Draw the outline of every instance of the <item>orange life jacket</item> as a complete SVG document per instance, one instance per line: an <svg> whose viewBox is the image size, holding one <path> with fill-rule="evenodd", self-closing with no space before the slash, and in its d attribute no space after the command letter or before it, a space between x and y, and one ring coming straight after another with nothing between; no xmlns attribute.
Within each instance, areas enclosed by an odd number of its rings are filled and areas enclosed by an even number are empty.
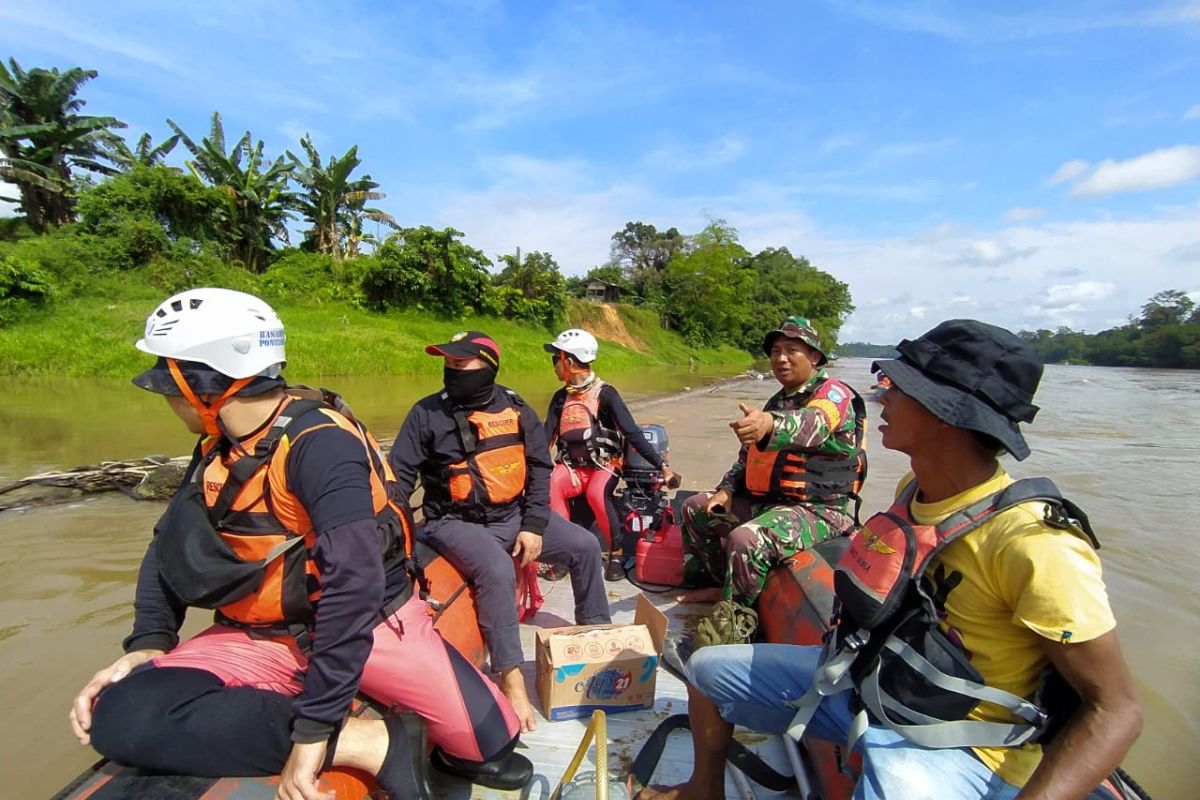
<svg viewBox="0 0 1200 800"><path fill-rule="evenodd" d="M445 470L451 502L456 506L473 508L484 505L504 505L521 497L525 491L527 477L524 436L521 420L520 399L512 392L504 390L509 402L505 408L493 412L478 410L467 412L456 406L452 411L458 430L460 441L466 456L464 460L449 465Z"/></svg>
<svg viewBox="0 0 1200 800"><path fill-rule="evenodd" d="M857 499L867 471L865 444L867 412L865 403L859 394L849 386L852 396L851 405L856 415L854 432L855 454L844 456L789 450L764 450L756 443L748 448L744 478L746 490L753 496L759 498L783 498L799 502L827 502L849 496Z"/></svg>
<svg viewBox="0 0 1200 800"><path fill-rule="evenodd" d="M387 487L394 478L371 433L353 418L337 396L326 392L327 402L288 395L263 430L223 457L214 440L206 442L190 479L172 502L156 534L159 538L160 573L187 604L216 609L220 620L254 628L311 624L320 590L319 573L310 553L317 535L299 499L287 489L286 459L298 439L324 427L338 427L354 435L362 444L371 465L370 478L373 505L382 540L385 569L403 562L417 578L420 569L411 564L412 522L407 508L390 500ZM323 421L311 422L313 410L319 411ZM302 425L295 421L307 415L311 418Z"/></svg>
<svg viewBox="0 0 1200 800"><path fill-rule="evenodd" d="M602 426L599 420L600 393L605 383L597 378L587 389L576 391L569 388L560 415L556 436L558 453L564 462L574 466L609 465L620 456L623 450L623 440L619 432Z"/></svg>
<svg viewBox="0 0 1200 800"><path fill-rule="evenodd" d="M938 525L917 524L909 509L918 487L915 480L909 483L889 509L873 516L852 537L834 572L836 634L814 679L813 689L796 704L799 709L790 734L806 724L821 696L854 688L877 724L882 724L924 747L1008 747L1051 737L1078 701L1064 683L1047 673L1040 694L1031 700L986 685L957 640L942 630L940 624L947 586L952 588L962 576L927 575L929 564L945 548L1005 510L1027 503L1043 503L1046 524L1073 531L1099 548L1086 514L1063 496L1049 478L1018 479L1008 487L950 515ZM1004 708L1018 721L1010 723L967 720L966 716L982 701Z"/></svg>

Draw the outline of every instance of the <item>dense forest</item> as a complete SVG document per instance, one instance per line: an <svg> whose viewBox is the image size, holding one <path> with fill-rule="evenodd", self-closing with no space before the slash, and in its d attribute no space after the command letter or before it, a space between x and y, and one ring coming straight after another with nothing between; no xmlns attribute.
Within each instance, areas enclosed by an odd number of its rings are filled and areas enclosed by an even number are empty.
<svg viewBox="0 0 1200 800"><path fill-rule="evenodd" d="M752 253L739 243L737 230L714 217L701 231L690 234L634 220L612 235L610 257L581 277L565 277L552 254L531 248L523 255L499 255L496 262L466 243L463 231L402 224L376 205L386 195L365 171L355 145L339 155L322 156L306 135L294 151L271 155L249 131L228 142L220 113L214 113L207 134L196 138L168 119L169 136L156 143L149 133L130 144L118 132L127 125L112 116L86 116L79 91L98 74L85 69L25 69L12 58L0 66L0 179L16 188L21 216L0 220L0 327L17 325L34 315L51 315L63 300L110 296L129 285L148 286L165 293L197 285L217 285L259 293L271 300L306 302L344 301L377 313L416 308L450 319L475 314L520 321L552 329L562 324L569 296L582 296L588 279L598 278L621 287L623 300L653 312L661 325L700 347L731 345L757 353L763 334L787 314L807 313L832 343L852 306L849 287L783 247ZM183 154L182 164L168 163L172 154ZM387 230L387 236L372 236L368 228Z"/></svg>
<svg viewBox="0 0 1200 800"><path fill-rule="evenodd" d="M1031 344L1040 357L1047 363L1083 364L1111 366L1200 369L1200 309L1183 291L1165 290L1155 294L1142 306L1140 315L1124 325L1091 335L1062 326L1056 330L1020 331L1019 335ZM857 342L841 344L838 351L840 355L875 358L896 358L895 346Z"/></svg>
<svg viewBox="0 0 1200 800"><path fill-rule="evenodd" d="M1048 330L1024 331L1020 333L1047 363L1090 364L1104 366L1126 366L1200 369L1200 309L1183 291L1165 290L1154 295L1142 306L1140 316L1121 326L1090 335L1063 327L1053 332Z"/></svg>

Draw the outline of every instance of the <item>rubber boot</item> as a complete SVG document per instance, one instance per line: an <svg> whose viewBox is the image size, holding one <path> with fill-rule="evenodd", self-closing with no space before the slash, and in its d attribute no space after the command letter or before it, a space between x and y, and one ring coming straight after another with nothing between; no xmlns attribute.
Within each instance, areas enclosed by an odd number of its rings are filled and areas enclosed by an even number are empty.
<svg viewBox="0 0 1200 800"><path fill-rule="evenodd" d="M423 718L412 712L401 712L384 718L389 737L387 753L382 766L376 778L391 800L432 800L433 796L430 781L427 736L427 724Z"/></svg>
<svg viewBox="0 0 1200 800"><path fill-rule="evenodd" d="M447 754L436 746L430 760L435 770L461 778L486 787L502 790L514 790L524 788L529 782L533 773L533 766L529 759L513 751L518 740L515 739L498 754L490 759L480 762L464 760Z"/></svg>

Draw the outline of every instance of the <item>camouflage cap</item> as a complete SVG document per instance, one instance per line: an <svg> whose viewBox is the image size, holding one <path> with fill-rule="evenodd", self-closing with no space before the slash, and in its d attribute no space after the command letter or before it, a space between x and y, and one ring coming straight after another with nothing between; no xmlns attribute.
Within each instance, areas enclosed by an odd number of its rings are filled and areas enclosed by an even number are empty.
<svg viewBox="0 0 1200 800"><path fill-rule="evenodd" d="M763 349L765 354L769 356L773 345L776 339L781 336L798 339L818 352L821 357L820 365L826 363L827 355L820 343L819 333L807 318L799 315L794 315L786 318L776 330L768 332L763 338Z"/></svg>

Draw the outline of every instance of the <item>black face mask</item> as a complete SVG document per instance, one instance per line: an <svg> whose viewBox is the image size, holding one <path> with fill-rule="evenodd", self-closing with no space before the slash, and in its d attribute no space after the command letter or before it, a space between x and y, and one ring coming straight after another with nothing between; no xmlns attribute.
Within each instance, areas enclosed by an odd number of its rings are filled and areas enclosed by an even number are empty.
<svg viewBox="0 0 1200 800"><path fill-rule="evenodd" d="M491 400L494 389L497 370L490 366L469 370L453 369L447 366L444 370L444 387L451 401L462 408L471 409L483 407Z"/></svg>

